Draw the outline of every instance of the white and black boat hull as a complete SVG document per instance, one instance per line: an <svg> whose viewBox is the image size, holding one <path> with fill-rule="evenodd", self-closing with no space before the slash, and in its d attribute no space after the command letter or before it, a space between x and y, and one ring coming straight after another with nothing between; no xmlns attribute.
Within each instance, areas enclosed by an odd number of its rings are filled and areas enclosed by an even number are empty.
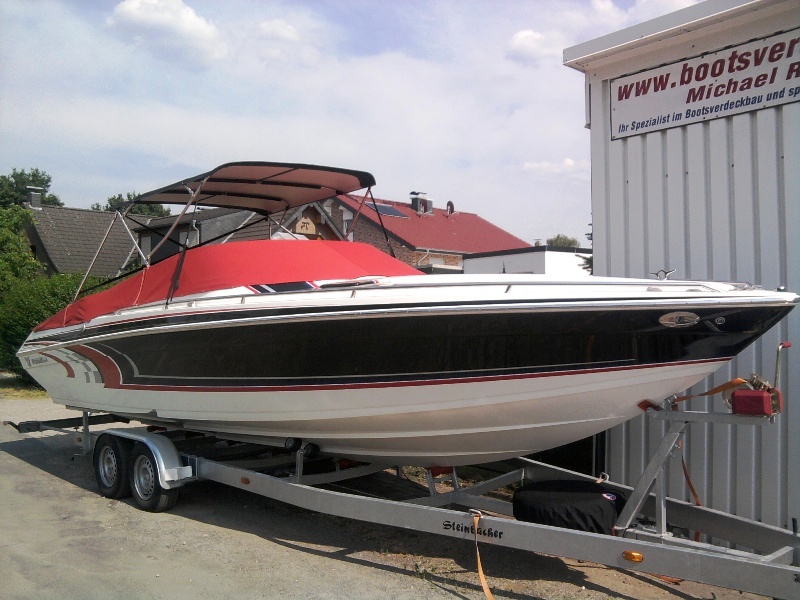
<svg viewBox="0 0 800 600"><path fill-rule="evenodd" d="M466 301L463 289L437 288L432 283L418 288L305 292L272 299L201 300L133 310L80 327L51 330L31 337L19 352L24 365L58 402L82 410L103 411L147 422L218 433L230 438L281 444L289 436L319 445L323 452L369 461L439 466L481 463L549 449L602 431L637 416L641 400L660 401L697 383L745 348L791 310L793 302L746 297L655 297L540 299L511 294L499 285L473 286Z"/></svg>

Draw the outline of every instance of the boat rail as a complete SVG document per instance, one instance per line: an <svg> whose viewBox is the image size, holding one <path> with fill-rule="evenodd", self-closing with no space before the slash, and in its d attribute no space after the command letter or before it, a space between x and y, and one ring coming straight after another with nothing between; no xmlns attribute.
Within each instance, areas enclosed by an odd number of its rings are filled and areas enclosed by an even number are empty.
<svg viewBox="0 0 800 600"><path fill-rule="evenodd" d="M509 294L513 288L523 287L527 288L581 286L608 286L613 293L613 297L596 296L586 299L592 302L618 301L635 302L636 297L625 298L620 292L621 285L616 284L611 286L606 282L585 283L576 281L499 281L443 282L420 281L399 283L376 277L365 280L349 280L325 282L312 288L301 290L277 291L266 293L242 293L175 298L170 301L158 301L118 310L113 314L120 315L139 310L158 308L167 309L183 305L195 307L211 303L227 303L238 300L240 304L258 300L267 301L271 298L277 297L314 295L350 291L353 299L357 293L390 288L394 290L412 289L416 290L427 289L431 290L473 288L477 287L490 288L504 288L502 294ZM698 294L712 294L714 301L719 301L718 293L727 291L708 283L702 283L707 288L688 287L685 282L682 286L670 285L671 288L683 287L688 289L674 289L669 291L687 295L664 298L664 301L689 299L693 300L703 300ZM800 296L794 295L793 300L788 298L794 294L786 294L782 297L766 300L762 297L751 297L743 293L741 296L731 296L729 291L727 296L748 305L754 303L764 303L768 304L792 302L800 304ZM571 306L580 306L582 302L553 296L536 299L538 304L545 302L570 302ZM638 291L643 294L652 294L666 292L661 287L650 286ZM631 284L628 289L642 286L642 284ZM653 302L652 297L647 297L646 302Z"/></svg>

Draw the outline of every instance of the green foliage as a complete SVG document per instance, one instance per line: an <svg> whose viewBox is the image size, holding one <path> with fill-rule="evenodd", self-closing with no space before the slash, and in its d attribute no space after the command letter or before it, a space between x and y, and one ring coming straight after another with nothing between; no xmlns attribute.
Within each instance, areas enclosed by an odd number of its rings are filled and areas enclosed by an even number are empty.
<svg viewBox="0 0 800 600"><path fill-rule="evenodd" d="M547 246L577 248L579 247L579 243L578 239L568 236L564 234L558 234L555 236L547 239L546 242Z"/></svg>
<svg viewBox="0 0 800 600"><path fill-rule="evenodd" d="M0 304L2 304L6 293L17 279L29 279L41 271L41 266L34 257L30 249L24 230L25 225L31 221L30 211L18 206L4 207L0 207Z"/></svg>
<svg viewBox="0 0 800 600"><path fill-rule="evenodd" d="M91 210L114 211L119 206L124 203L133 201L138 195L134 192L128 192L124 198L121 193L114 196L109 197L104 206L97 202L91 205ZM170 216L170 209L158 204L137 204L132 207L130 213L158 217Z"/></svg>
<svg viewBox="0 0 800 600"><path fill-rule="evenodd" d="M13 168L11 174L0 176L0 207L6 207L15 205L22 206L23 202L28 201L28 186L42 188L41 195L41 201L43 205L63 206L63 202L56 195L49 193L52 178L49 174L36 168L32 168L29 172Z"/></svg>
<svg viewBox="0 0 800 600"><path fill-rule="evenodd" d="M28 378L15 353L34 327L67 305L71 300L82 278L82 275L68 275L58 274L50 278L38 277L16 279L6 292L0 307L0 369L8 370L27 379Z"/></svg>
<svg viewBox="0 0 800 600"><path fill-rule="evenodd" d="M587 271L591 274L593 274L593 254L588 256L580 256L583 262L581 266L582 269Z"/></svg>

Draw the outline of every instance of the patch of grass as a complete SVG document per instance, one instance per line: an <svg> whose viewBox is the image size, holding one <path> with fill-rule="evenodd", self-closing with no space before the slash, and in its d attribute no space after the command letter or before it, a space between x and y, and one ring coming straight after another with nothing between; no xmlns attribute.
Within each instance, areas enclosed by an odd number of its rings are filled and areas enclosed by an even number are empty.
<svg viewBox="0 0 800 600"><path fill-rule="evenodd" d="M21 399L40 399L47 398L47 392L37 385L13 374L6 372L0 371L0 397L4 398Z"/></svg>

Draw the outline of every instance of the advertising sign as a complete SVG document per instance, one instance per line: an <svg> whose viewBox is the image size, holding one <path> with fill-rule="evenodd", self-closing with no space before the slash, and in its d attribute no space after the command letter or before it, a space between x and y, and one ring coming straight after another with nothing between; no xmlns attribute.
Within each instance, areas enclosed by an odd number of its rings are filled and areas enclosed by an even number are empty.
<svg viewBox="0 0 800 600"><path fill-rule="evenodd" d="M611 139L616 139L689 124L797 101L800 97L800 29L795 29L670 64L611 80Z"/></svg>

